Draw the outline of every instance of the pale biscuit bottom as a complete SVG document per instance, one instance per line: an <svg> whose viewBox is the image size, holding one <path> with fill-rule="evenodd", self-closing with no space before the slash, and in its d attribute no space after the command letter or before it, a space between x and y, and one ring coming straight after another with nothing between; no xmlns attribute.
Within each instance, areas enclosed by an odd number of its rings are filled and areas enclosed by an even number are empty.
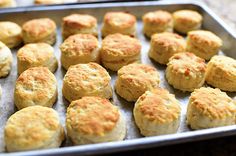
<svg viewBox="0 0 236 156"><path fill-rule="evenodd" d="M26 35L28 34L23 34L23 40L25 44L30 43L41 43L39 42L47 43L51 45L53 45L56 41L56 31L55 31L51 33L47 36L43 38L31 38L33 37Z"/></svg>
<svg viewBox="0 0 236 156"><path fill-rule="evenodd" d="M70 36L76 34L91 34L95 36L96 37L98 36L97 27L97 26L89 28L84 28L80 30L81 29L72 28L68 26L63 26L62 31L62 35L64 40Z"/></svg>
<svg viewBox="0 0 236 156"><path fill-rule="evenodd" d="M154 136L167 134L171 134L176 133L179 127L180 119L180 117L174 121L168 123L160 124L154 122L156 121L151 121L147 119L142 117L143 115L141 112L136 109L134 109L135 122L139 128L140 129L140 133L145 136Z"/></svg>
<svg viewBox="0 0 236 156"><path fill-rule="evenodd" d="M171 84L174 88L179 89L183 91L188 91L190 92L195 90L193 89L199 88L204 84L205 80L205 75L203 74L194 75L193 77L191 76L187 77L183 74L179 74L174 72L173 73L171 67L168 66L166 69L166 78L169 84Z"/></svg>
<svg viewBox="0 0 236 156"><path fill-rule="evenodd" d="M188 106L187 115L187 124L193 129L201 129L217 127L232 125L236 124L235 123L235 117L233 116L228 116L224 118L220 119L215 119L213 120L208 117L203 115L196 110L193 106ZM192 101L188 102L191 103L191 102Z"/></svg>
<svg viewBox="0 0 236 156"><path fill-rule="evenodd" d="M133 37L137 36L136 35L136 25L133 26L129 28L121 29L111 27L104 24L101 31L102 33L102 37L105 37L110 34L121 33L119 34L127 35Z"/></svg>
<svg viewBox="0 0 236 156"><path fill-rule="evenodd" d="M106 68L107 68L113 71L117 71L124 66L132 63L141 63L140 57L138 54L138 56L130 58L123 59L114 61L107 61L104 59L103 58L102 62L105 67Z"/></svg>
<svg viewBox="0 0 236 156"><path fill-rule="evenodd" d="M75 65L79 63L86 63L93 62L100 63L100 58L99 54L100 54L99 48L96 48L96 49L89 54L90 55L85 55L72 58L69 56L68 58L66 54L65 56L65 53L61 53L61 63L64 69L68 70L69 67L73 65Z"/></svg>
<svg viewBox="0 0 236 156"><path fill-rule="evenodd" d="M151 38L152 35L156 33L169 32L173 32L173 23L169 23L169 24L163 27L156 27L156 26L151 24L145 23L144 26L143 31L146 36L150 38Z"/></svg>

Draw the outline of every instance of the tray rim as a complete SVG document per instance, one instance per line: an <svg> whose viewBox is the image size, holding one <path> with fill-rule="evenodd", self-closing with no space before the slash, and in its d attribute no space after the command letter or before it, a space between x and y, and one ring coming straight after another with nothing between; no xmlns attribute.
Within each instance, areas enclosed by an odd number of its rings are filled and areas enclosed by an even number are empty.
<svg viewBox="0 0 236 156"><path fill-rule="evenodd" d="M52 149L47 149L31 151L16 152L10 153L0 153L0 156L6 155L9 156L24 155L28 156L45 155L64 155L77 154L81 155L104 154L125 151L130 150L141 149L160 146L171 145L179 143L191 142L196 141L216 138L233 135L236 135L236 125L227 126L193 131L192 131L160 136L147 137L139 138L128 140L95 144L84 145L80 146L76 146L64 147ZM19 12L42 11L51 11L67 9L90 8L90 9L98 7L123 7L121 6L129 7L143 5L141 6L160 5L194 5L202 9L206 12L220 24L228 33L230 35L236 40L236 33L219 17L209 8L201 2L194 0L190 0L182 2L181 0L174 0L176 1L169 0L164 1L141 1L131 2L101 3L92 3L86 4L86 3L71 5L60 5L38 6L26 6L14 8L10 8L0 9L0 14L15 13Z"/></svg>

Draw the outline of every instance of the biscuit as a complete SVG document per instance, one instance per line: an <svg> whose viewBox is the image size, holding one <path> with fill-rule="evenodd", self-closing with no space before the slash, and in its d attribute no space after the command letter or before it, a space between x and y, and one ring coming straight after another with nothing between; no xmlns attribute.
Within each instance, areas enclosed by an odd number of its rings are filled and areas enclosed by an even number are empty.
<svg viewBox="0 0 236 156"><path fill-rule="evenodd" d="M51 108L40 106L32 106L23 109L11 115L6 124L4 133L5 139L6 148L8 152L24 151L42 149L55 148L59 147L64 139L64 130L61 124L60 125L59 117L56 111Z"/></svg>
<svg viewBox="0 0 236 156"><path fill-rule="evenodd" d="M148 37L150 37L154 34L156 33L169 32L173 32L173 21L172 16L169 12L161 10L159 10L157 11L149 12L145 14L142 18L143 24L143 30L144 34Z"/></svg>
<svg viewBox="0 0 236 156"><path fill-rule="evenodd" d="M210 31L200 30L194 30L196 31L192 31L188 32L187 41L187 51L191 52L200 57L206 60L208 60L213 56L217 54L219 50L222 45L222 40L217 36L211 32Z"/></svg>
<svg viewBox="0 0 236 156"><path fill-rule="evenodd" d="M5 44L0 41L0 78L3 77L5 77L10 73L12 66L13 57L11 51Z"/></svg>
<svg viewBox="0 0 236 156"><path fill-rule="evenodd" d="M140 61L141 45L140 41L135 38L130 37L130 36L120 34L116 33L118 34L113 34L109 35L102 41L101 54L101 60L103 65L107 68L111 70L116 71L120 69L122 67L131 63L139 63Z"/></svg>
<svg viewBox="0 0 236 156"><path fill-rule="evenodd" d="M30 106L39 105L48 107L52 107L55 102L56 102L57 98L57 81L54 75L45 67L32 67L34 68L30 68L22 73L18 78L16 81L14 95L14 102L17 108L20 109Z"/></svg>
<svg viewBox="0 0 236 156"><path fill-rule="evenodd" d="M119 71L118 69L118 74L117 79L115 85L116 93L123 98L130 102L135 101L142 95L145 91L154 89L158 87L160 82L159 73L155 68L149 65L139 64L129 64L129 65L122 67Z"/></svg>
<svg viewBox="0 0 236 156"><path fill-rule="evenodd" d="M2 21L4 22L0 22L0 42L1 40L4 44L10 48L13 48L19 46L22 42L22 30L20 26L15 23L7 21Z"/></svg>
<svg viewBox="0 0 236 156"><path fill-rule="evenodd" d="M153 136L167 134L176 133L178 129L180 123L180 119L181 109L180 104L173 94L170 94L167 90L159 88L158 88L151 91L147 91L142 95L140 96L135 104L133 112L136 125L137 125L140 130L141 134L145 136Z"/></svg>
<svg viewBox="0 0 236 156"><path fill-rule="evenodd" d="M54 54L54 49L49 44L45 43L30 43L32 44L27 44L18 50L17 55L17 64L18 72L19 74L26 70L27 69L33 67L37 67L41 66L46 67L52 72L55 72L58 66L58 63L56 58Z"/></svg>
<svg viewBox="0 0 236 156"><path fill-rule="evenodd" d="M173 13L174 25L174 29L180 33L185 34L189 32L189 31L196 30L200 29L202 24L202 15L195 11L191 10L178 10L180 11L176 11Z"/></svg>
<svg viewBox="0 0 236 156"><path fill-rule="evenodd" d="M189 100L187 111L187 124L193 129L200 129L218 127L222 126L233 125L235 124L236 106L236 105L230 97L228 97L226 93L221 91L217 88L215 89L208 87L207 88L203 87L199 89L197 89L191 93Z"/></svg>
<svg viewBox="0 0 236 156"><path fill-rule="evenodd" d="M111 104L109 100L98 97L88 96L72 102L69 106L67 110L66 119L66 124L67 132L69 137L75 145L86 144L99 143L104 142L119 141L124 139L126 134L126 124L124 118L121 113L117 107Z"/></svg>
<svg viewBox="0 0 236 156"><path fill-rule="evenodd" d="M39 5L46 5L55 4L59 4L64 3L64 0L34 0L34 4Z"/></svg>
<svg viewBox="0 0 236 156"><path fill-rule="evenodd" d="M84 63L95 62L99 63L99 43L97 39L97 38L90 34L76 34L69 37L62 43L60 47L61 53L61 62L63 67L67 70L71 65L75 65L79 63Z"/></svg>
<svg viewBox="0 0 236 156"><path fill-rule="evenodd" d="M169 60L169 58L175 54L175 53L184 52L186 48L186 43L183 37L179 35L174 33L164 32L165 33L161 33L152 35L151 40L149 53L148 54L150 58L161 64L167 64Z"/></svg>
<svg viewBox="0 0 236 156"><path fill-rule="evenodd" d="M199 88L203 85L205 81L206 71L206 67L205 60L196 56L192 53L186 52L182 52L184 53L178 53L173 55L170 59L165 72L166 74L166 78L169 84L171 84L174 88L179 89L183 91L192 91L197 88Z"/></svg>
<svg viewBox="0 0 236 156"><path fill-rule="evenodd" d="M84 96L97 96L108 99L112 97L112 92L111 83L110 85L111 78L108 73L103 67L96 63L90 63L86 64L79 64L71 66L70 67L64 77L63 81L63 85L62 92L65 98L70 102L79 99Z"/></svg>
<svg viewBox="0 0 236 156"><path fill-rule="evenodd" d="M211 85L213 86L221 89L227 91L235 92L236 90L236 60L232 58L225 56L214 56L209 62L207 66L206 78L206 82Z"/></svg>
<svg viewBox="0 0 236 156"><path fill-rule="evenodd" d="M0 0L0 8L13 7L17 6L16 5L16 1L14 0Z"/></svg>
<svg viewBox="0 0 236 156"><path fill-rule="evenodd" d="M124 12L107 12L104 17L102 29L102 37L104 37L110 34L119 33L133 37L136 35L136 18L134 15Z"/></svg>
<svg viewBox="0 0 236 156"><path fill-rule="evenodd" d="M86 14L71 14L71 15L64 17L62 23L62 35L64 39L65 39L71 35L78 34L91 34L95 36L99 35L98 34L97 29L97 19L94 17L90 15Z"/></svg>
<svg viewBox="0 0 236 156"><path fill-rule="evenodd" d="M56 42L56 25L54 21L48 18L38 18L40 19L35 19L25 22L22 27L23 40L25 44L30 43L35 43L44 42L49 44L52 45Z"/></svg>

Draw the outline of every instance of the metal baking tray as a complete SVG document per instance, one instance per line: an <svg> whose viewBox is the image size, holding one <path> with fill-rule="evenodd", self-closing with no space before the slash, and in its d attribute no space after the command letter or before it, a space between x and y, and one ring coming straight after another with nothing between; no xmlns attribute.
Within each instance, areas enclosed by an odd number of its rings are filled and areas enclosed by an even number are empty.
<svg viewBox="0 0 236 156"><path fill-rule="evenodd" d="M64 5L41 7L29 7L15 8L0 10L0 20L6 20L13 21L21 25L24 22L31 19L43 17L51 17L58 25L57 41L54 46L57 59L60 60L60 55L59 46L62 42L60 26L62 17L63 17L72 13L86 13L97 17L99 24L99 30L101 29L102 19L105 13L109 11L127 11L135 15L138 19L137 30L138 34L137 37L142 43L142 63L153 65L161 74L161 86L169 90L170 92L175 94L177 99L180 100L182 109L181 122L179 130L177 134L173 134L153 137L142 137L139 132L134 122L132 112L134 103L129 103L118 96L114 92L112 100L115 105L118 105L126 117L127 125L127 136L124 141L85 145L77 146L72 146L68 139L63 144L61 148L13 153L4 154L4 142L3 136L4 126L9 116L16 111L13 101L13 96L15 81L17 77L16 63L16 55L17 49L12 51L14 56L13 69L8 77L0 79L0 83L3 89L3 94L0 103L0 149L3 153L1 155L14 155L18 154L29 155L67 155L76 154L81 155L102 154L121 151L168 145L180 143L232 135L236 134L236 126L230 126L208 129L193 131L188 128L185 121L186 108L190 93L186 93L173 89L166 81L164 77L165 66L162 66L154 62L149 59L147 53L149 49L149 41L142 33L142 26L141 17L146 12L160 9L167 10L171 12L181 9L190 9L199 11L204 16L203 24L203 28L212 31L222 38L224 42L224 46L220 55L225 55L236 58L235 48L236 50L236 37L234 32L228 28L226 24L220 19L208 8L204 5L198 2L163 1L146 1L142 2L131 2L113 3L91 4L68 5ZM66 109L69 104L63 97L61 92L63 77L66 71L59 67L55 74L57 78L59 91L57 103L52 107L57 110L60 116L61 122L65 124L65 115ZM110 72L113 86L116 78L116 73ZM228 93L228 96L235 97L236 93Z"/></svg>

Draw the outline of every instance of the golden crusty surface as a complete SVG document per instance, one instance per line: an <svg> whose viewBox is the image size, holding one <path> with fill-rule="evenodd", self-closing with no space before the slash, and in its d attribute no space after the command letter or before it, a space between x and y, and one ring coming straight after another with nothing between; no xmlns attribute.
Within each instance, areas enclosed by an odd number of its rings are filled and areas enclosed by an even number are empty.
<svg viewBox="0 0 236 156"><path fill-rule="evenodd" d="M104 23L105 23L111 26L116 27L125 28L133 26L136 22L136 17L131 14L123 12L107 12L104 17Z"/></svg>
<svg viewBox="0 0 236 156"><path fill-rule="evenodd" d="M173 70L178 73L183 73L187 76L192 76L190 75L195 74L201 72L199 73L204 73L206 71L206 67L205 60L196 56L192 53L186 52L182 52L184 53L178 53L171 57L169 60L168 66L172 66Z"/></svg>
<svg viewBox="0 0 236 156"><path fill-rule="evenodd" d="M90 28L95 26L96 24L97 26L97 22L96 18L90 15L86 14L72 14L63 18L63 25L68 26L66 27L77 28Z"/></svg>
<svg viewBox="0 0 236 156"><path fill-rule="evenodd" d="M159 88L158 88L151 91L146 91L143 95L139 97L138 101L136 102L137 108L143 115L143 117L151 121L159 123L168 123L173 121L179 118L180 112L181 110L179 102L175 99L174 95L169 93L167 90Z"/></svg>
<svg viewBox="0 0 236 156"><path fill-rule="evenodd" d="M27 69L32 67L36 67L41 66L48 67L51 72L54 72L57 68L58 64L55 56L53 47L46 43L31 43L25 45L21 48L19 49L17 53L17 57L18 73L21 73Z"/></svg>
<svg viewBox="0 0 236 156"><path fill-rule="evenodd" d="M27 44L21 48L19 50L17 54L18 59L26 63L38 65L37 64L43 63L46 60L50 59L52 56L54 51L52 47L46 43L30 43L32 44Z"/></svg>
<svg viewBox="0 0 236 156"><path fill-rule="evenodd" d="M64 138L64 133L62 128L59 122L59 118L56 111L51 108L44 107L40 106L31 106L18 111L11 116L8 120L6 124L5 131L5 137L6 147L8 151L20 151L38 149L48 148L52 147L57 144L58 146ZM54 144L55 141L59 141L58 142Z"/></svg>
<svg viewBox="0 0 236 156"><path fill-rule="evenodd" d="M87 55L91 54L94 50L98 48L98 43L99 45L97 38L92 35L88 34L77 34L69 37L64 41L60 47L61 51L66 55L71 57L76 56Z"/></svg>
<svg viewBox="0 0 236 156"><path fill-rule="evenodd" d="M1 41L6 44L9 48L12 48L18 46L22 41L22 30L20 26L13 22L7 21L3 21L1 22L0 23L0 41Z"/></svg>
<svg viewBox="0 0 236 156"><path fill-rule="evenodd" d="M29 38L30 38L34 39L47 37L49 35L56 30L56 26L55 22L48 18L38 18L40 19L35 19L25 22L22 27L23 33L23 38L25 35Z"/></svg>
<svg viewBox="0 0 236 156"><path fill-rule="evenodd" d="M207 83L215 87L217 87L223 90L228 91L236 91L236 60L232 58L225 56L221 56L217 55L217 56L212 57L207 66L207 72L206 79Z"/></svg>
<svg viewBox="0 0 236 156"><path fill-rule="evenodd" d="M172 21L172 16L169 12L161 10L159 10L157 11L149 12L145 14L142 18L144 22L153 23L151 24L166 25L168 23Z"/></svg>
<svg viewBox="0 0 236 156"><path fill-rule="evenodd" d="M67 123L67 127L70 126L74 131L87 135L97 135L101 136L108 132L112 131L119 119L120 115L117 107L113 106L110 102L109 100L98 97L88 96L72 102L69 106L67 110L67 117L66 121Z"/></svg>
<svg viewBox="0 0 236 156"><path fill-rule="evenodd" d="M235 114L236 108L235 110L235 105L230 97L224 92L220 91L221 90L217 88L215 89L208 87L203 87L199 89L197 89L193 92L192 93L190 97L190 102L189 104L193 105L198 111L199 113L212 119L222 119L233 114Z"/></svg>
<svg viewBox="0 0 236 156"><path fill-rule="evenodd" d="M118 76L122 78L122 79L126 79L129 82L135 85L146 83L153 83L155 84L160 82L159 77L159 75L157 71L154 67L147 65L143 64L139 64L133 63L135 64L132 64L125 66L118 71Z"/></svg>
<svg viewBox="0 0 236 156"><path fill-rule="evenodd" d="M236 60L232 58L225 56L217 55L219 56L215 56L209 61L212 63L214 63L214 65L221 68L222 70L227 71L228 74L230 75L234 75L236 78Z"/></svg>
<svg viewBox="0 0 236 156"><path fill-rule="evenodd" d="M107 60L115 60L119 57L129 57L137 55L139 55L141 50L141 45L140 41L127 35L123 35L118 33L109 35L103 40L101 49L102 53L101 56Z"/></svg>
<svg viewBox="0 0 236 156"><path fill-rule="evenodd" d="M111 78L108 73L103 67L96 63L92 63L84 64L79 64L71 66L70 67L67 72L64 78L63 83L63 87L62 91L64 96L70 101L76 100L84 96L98 96L106 98L110 98L112 95L110 83Z"/></svg>
<svg viewBox="0 0 236 156"><path fill-rule="evenodd" d="M198 12L191 10L180 10L173 13L173 15L174 19L179 20L177 21L182 23L180 24L189 24L189 22L194 24L197 23L201 22L202 21L202 17Z"/></svg>
<svg viewBox="0 0 236 156"><path fill-rule="evenodd" d="M152 40L151 40L153 44L159 45L163 47L165 49L170 50L168 51L173 50L173 52L176 48L176 46L178 46L182 47L183 50L185 47L185 42L182 36L179 35L175 33L165 32L163 33L155 34L152 36Z"/></svg>
<svg viewBox="0 0 236 156"><path fill-rule="evenodd" d="M35 68L30 68L22 73L18 78L16 81L14 96L14 100L16 105L19 109L29 106L36 105L40 105L50 107L53 105L56 99L57 93L57 84L55 76L50 72L48 68L44 67L33 67Z"/></svg>
<svg viewBox="0 0 236 156"><path fill-rule="evenodd" d="M202 30L194 30L196 31L192 31L188 32L188 37L192 42L196 42L194 43L200 45L204 47L205 46L209 46L213 48L215 47L216 48L220 48L218 47L222 46L222 40L217 36L211 32L210 31Z"/></svg>

